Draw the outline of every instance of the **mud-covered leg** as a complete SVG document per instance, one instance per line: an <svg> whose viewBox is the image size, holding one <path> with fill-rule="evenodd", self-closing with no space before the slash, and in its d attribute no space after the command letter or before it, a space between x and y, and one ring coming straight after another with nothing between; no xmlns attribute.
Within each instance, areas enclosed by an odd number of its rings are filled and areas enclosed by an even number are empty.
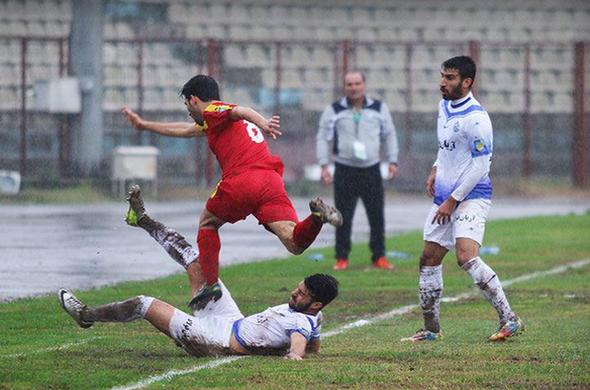
<svg viewBox="0 0 590 390"><path fill-rule="evenodd" d="M129 191L127 199L129 203L129 208L125 220L131 226L140 227L150 234L166 251L170 256L174 260L184 268L187 269L189 265L198 259L198 253L196 249L190 245L182 235L158 221L153 219L145 212L145 208L141 196L141 191L139 185L133 185Z"/></svg>

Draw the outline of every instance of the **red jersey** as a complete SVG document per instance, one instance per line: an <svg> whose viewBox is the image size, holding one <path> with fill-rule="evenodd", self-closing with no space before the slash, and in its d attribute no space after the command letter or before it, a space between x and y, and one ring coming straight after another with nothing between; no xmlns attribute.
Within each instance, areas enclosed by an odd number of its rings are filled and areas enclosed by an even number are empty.
<svg viewBox="0 0 590 390"><path fill-rule="evenodd" d="M205 108L203 115L203 129L207 137L209 146L216 157L221 168L223 178L234 175L249 169L269 169L277 171L282 175L283 167L280 158L271 154L265 141L263 134L257 126L249 122L242 120L235 121L229 118L230 112L236 105L223 102L214 102Z"/></svg>

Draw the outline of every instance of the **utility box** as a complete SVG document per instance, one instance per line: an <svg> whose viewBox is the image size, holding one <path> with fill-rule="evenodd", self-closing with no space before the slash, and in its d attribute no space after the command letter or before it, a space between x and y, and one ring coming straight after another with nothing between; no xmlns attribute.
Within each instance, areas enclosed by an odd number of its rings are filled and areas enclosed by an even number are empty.
<svg viewBox="0 0 590 390"><path fill-rule="evenodd" d="M34 95L35 109L46 112L52 113L73 114L80 113L81 109L81 99L79 82L77 78L59 78L61 79L43 80L37 80L34 85Z"/></svg>
<svg viewBox="0 0 590 390"><path fill-rule="evenodd" d="M20 190L21 180L21 176L19 172L15 171L4 170L0 170L0 193L10 195L17 195Z"/></svg>
<svg viewBox="0 0 590 390"><path fill-rule="evenodd" d="M155 194L157 186L157 161L160 151L156 147L148 146L120 146L113 149L111 178L114 189L119 195L123 195L126 191L126 182L129 180L138 180L152 182Z"/></svg>

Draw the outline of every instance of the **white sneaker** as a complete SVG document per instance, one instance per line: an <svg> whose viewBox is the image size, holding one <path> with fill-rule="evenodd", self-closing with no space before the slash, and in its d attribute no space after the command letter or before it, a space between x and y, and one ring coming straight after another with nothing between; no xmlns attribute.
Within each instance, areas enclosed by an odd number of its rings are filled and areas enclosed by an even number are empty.
<svg viewBox="0 0 590 390"><path fill-rule="evenodd" d="M81 318L81 314L83 310L87 307L68 290L64 289L60 289L58 293L59 300L62 307L76 322L80 327L84 328L88 328L92 326L94 322L85 321Z"/></svg>

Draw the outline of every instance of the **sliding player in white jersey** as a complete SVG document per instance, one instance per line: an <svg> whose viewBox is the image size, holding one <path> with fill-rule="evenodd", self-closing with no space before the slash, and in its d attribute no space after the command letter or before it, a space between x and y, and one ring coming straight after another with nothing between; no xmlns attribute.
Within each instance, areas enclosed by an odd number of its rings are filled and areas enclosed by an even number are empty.
<svg viewBox="0 0 590 390"><path fill-rule="evenodd" d="M292 291L288 303L272 307L258 314L244 317L223 283L219 279L222 295L220 299L210 302L202 309L190 315L158 299L141 295L127 300L90 308L85 305L69 291L64 289L59 291L60 305L83 328L88 328L96 322L127 322L139 319L145 319L190 354L197 356L220 355L279 354L294 360L302 360L306 352L319 352L322 314L321 310L338 295L338 281L330 275L315 274L307 277ZM130 208L137 214L139 223L132 226L141 226L165 249L172 258L186 269L192 264L188 274L193 294L201 288L205 280L196 260L198 253L180 234L148 216L145 212L138 187L133 187L129 194Z"/></svg>
<svg viewBox="0 0 590 390"><path fill-rule="evenodd" d="M429 196L434 198L434 203L424 225L424 247L420 259L419 296L424 318L424 327L414 335L401 340L415 342L419 341L436 340L442 337L439 321L440 302L443 288L442 261L449 250L455 249L458 263L472 278L484 296L496 310L499 316L500 324L498 331L489 337L489 341L500 341L524 331L524 325L511 309L497 275L479 256L479 249L483 240L485 225L491 204L492 184L488 175L493 151L493 137L491 121L487 113L471 93L477 67L471 57L461 56L449 59L442 64L440 87L443 99L439 104L437 127L439 149L436 161L426 182L426 190Z"/></svg>

